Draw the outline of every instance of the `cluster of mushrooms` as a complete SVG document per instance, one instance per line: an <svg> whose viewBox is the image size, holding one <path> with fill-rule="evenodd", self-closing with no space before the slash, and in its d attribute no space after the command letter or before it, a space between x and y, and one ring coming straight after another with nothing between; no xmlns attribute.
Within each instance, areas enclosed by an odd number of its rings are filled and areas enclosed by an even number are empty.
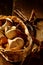
<svg viewBox="0 0 43 65"><path fill-rule="evenodd" d="M31 36L27 27L22 20L21 21L18 17L14 16L8 17L9 16L2 18L0 18L0 52L1 50L0 54L8 61L13 62L17 62L24 61L24 60L28 54L29 55L31 52L38 51L39 51L39 45L35 44L35 41L33 44L33 38Z"/></svg>

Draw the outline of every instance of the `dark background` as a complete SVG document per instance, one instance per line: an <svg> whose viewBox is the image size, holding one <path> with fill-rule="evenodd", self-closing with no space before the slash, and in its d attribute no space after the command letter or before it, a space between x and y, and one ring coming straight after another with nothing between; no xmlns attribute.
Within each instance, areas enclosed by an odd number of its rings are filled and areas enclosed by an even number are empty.
<svg viewBox="0 0 43 65"><path fill-rule="evenodd" d="M15 3L15 8L16 8L20 9L29 19L29 17L31 13L31 12L33 8L36 12L37 17L43 17L43 0L17 0Z"/></svg>
<svg viewBox="0 0 43 65"><path fill-rule="evenodd" d="M12 15L12 12L13 0L0 0L0 15Z"/></svg>
<svg viewBox="0 0 43 65"><path fill-rule="evenodd" d="M0 0L0 14L7 15L12 15L12 11L14 13L13 11L16 7L17 8L23 12L23 14L24 14L29 18L32 10L34 7L35 12L36 10L37 17L43 17L43 0ZM14 15L15 14L13 14L13 15Z"/></svg>

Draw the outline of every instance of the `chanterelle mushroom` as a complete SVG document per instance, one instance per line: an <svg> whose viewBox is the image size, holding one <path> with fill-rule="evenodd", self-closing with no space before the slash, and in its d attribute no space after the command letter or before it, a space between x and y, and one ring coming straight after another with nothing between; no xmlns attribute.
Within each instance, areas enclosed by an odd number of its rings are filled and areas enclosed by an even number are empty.
<svg viewBox="0 0 43 65"><path fill-rule="evenodd" d="M18 37L17 37L12 40L8 39L9 47L10 48L14 49L15 50L21 49L22 48L24 44L24 40L22 38Z"/></svg>
<svg viewBox="0 0 43 65"><path fill-rule="evenodd" d="M7 43L7 39L1 31L0 33L0 45L6 44Z"/></svg>
<svg viewBox="0 0 43 65"><path fill-rule="evenodd" d="M14 26L10 27L8 26L6 27L5 28L5 34L7 38L11 39L15 37L17 35L16 31L16 27Z"/></svg>
<svg viewBox="0 0 43 65"><path fill-rule="evenodd" d="M6 20L4 24L2 25L2 29L5 30L5 27L8 26L12 26L12 20L10 18L6 18Z"/></svg>

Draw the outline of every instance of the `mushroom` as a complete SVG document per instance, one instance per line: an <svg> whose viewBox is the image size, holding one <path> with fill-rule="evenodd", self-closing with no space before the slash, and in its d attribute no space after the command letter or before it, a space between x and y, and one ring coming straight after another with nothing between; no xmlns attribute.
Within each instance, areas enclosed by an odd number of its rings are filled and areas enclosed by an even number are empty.
<svg viewBox="0 0 43 65"><path fill-rule="evenodd" d="M17 36L16 27L15 26L9 27L11 26L7 26L6 28L5 26L5 34L7 38L11 39Z"/></svg>
<svg viewBox="0 0 43 65"><path fill-rule="evenodd" d="M2 27L0 25L0 32L4 33L3 32Z"/></svg>
<svg viewBox="0 0 43 65"><path fill-rule="evenodd" d="M22 38L18 37L17 37L12 40L8 39L9 48L14 49L12 50L17 50L22 48L24 44L24 40Z"/></svg>
<svg viewBox="0 0 43 65"><path fill-rule="evenodd" d="M11 39L16 37L20 37L24 39L26 42L27 38L27 35L20 30L18 28L17 30L15 26L9 27L9 26L5 28L5 34L7 38Z"/></svg>
<svg viewBox="0 0 43 65"><path fill-rule="evenodd" d="M0 45L3 45L7 43L7 39L1 31L0 33Z"/></svg>
<svg viewBox="0 0 43 65"><path fill-rule="evenodd" d="M12 20L10 18L6 18L6 20L4 24L2 25L2 29L5 30L5 27L8 26L12 26Z"/></svg>

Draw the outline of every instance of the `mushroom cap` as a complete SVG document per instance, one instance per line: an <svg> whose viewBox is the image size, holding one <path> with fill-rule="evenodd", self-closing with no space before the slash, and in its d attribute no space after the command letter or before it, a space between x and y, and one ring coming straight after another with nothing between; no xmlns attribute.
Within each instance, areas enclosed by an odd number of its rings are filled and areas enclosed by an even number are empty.
<svg viewBox="0 0 43 65"><path fill-rule="evenodd" d="M7 38L11 39L15 37L16 37L17 33L16 32L16 27L14 26L8 28L8 25L5 29L5 34Z"/></svg>
<svg viewBox="0 0 43 65"><path fill-rule="evenodd" d="M4 19L6 20L4 24L2 25L2 29L5 30L5 27L8 26L12 26L12 20L9 18Z"/></svg>
<svg viewBox="0 0 43 65"><path fill-rule="evenodd" d="M0 45L5 44L7 43L7 39L1 31L0 33Z"/></svg>
<svg viewBox="0 0 43 65"><path fill-rule="evenodd" d="M10 48L14 48L12 49L17 50L23 47L24 43L24 40L22 38L18 37L17 37L12 40L8 39L9 47Z"/></svg>

